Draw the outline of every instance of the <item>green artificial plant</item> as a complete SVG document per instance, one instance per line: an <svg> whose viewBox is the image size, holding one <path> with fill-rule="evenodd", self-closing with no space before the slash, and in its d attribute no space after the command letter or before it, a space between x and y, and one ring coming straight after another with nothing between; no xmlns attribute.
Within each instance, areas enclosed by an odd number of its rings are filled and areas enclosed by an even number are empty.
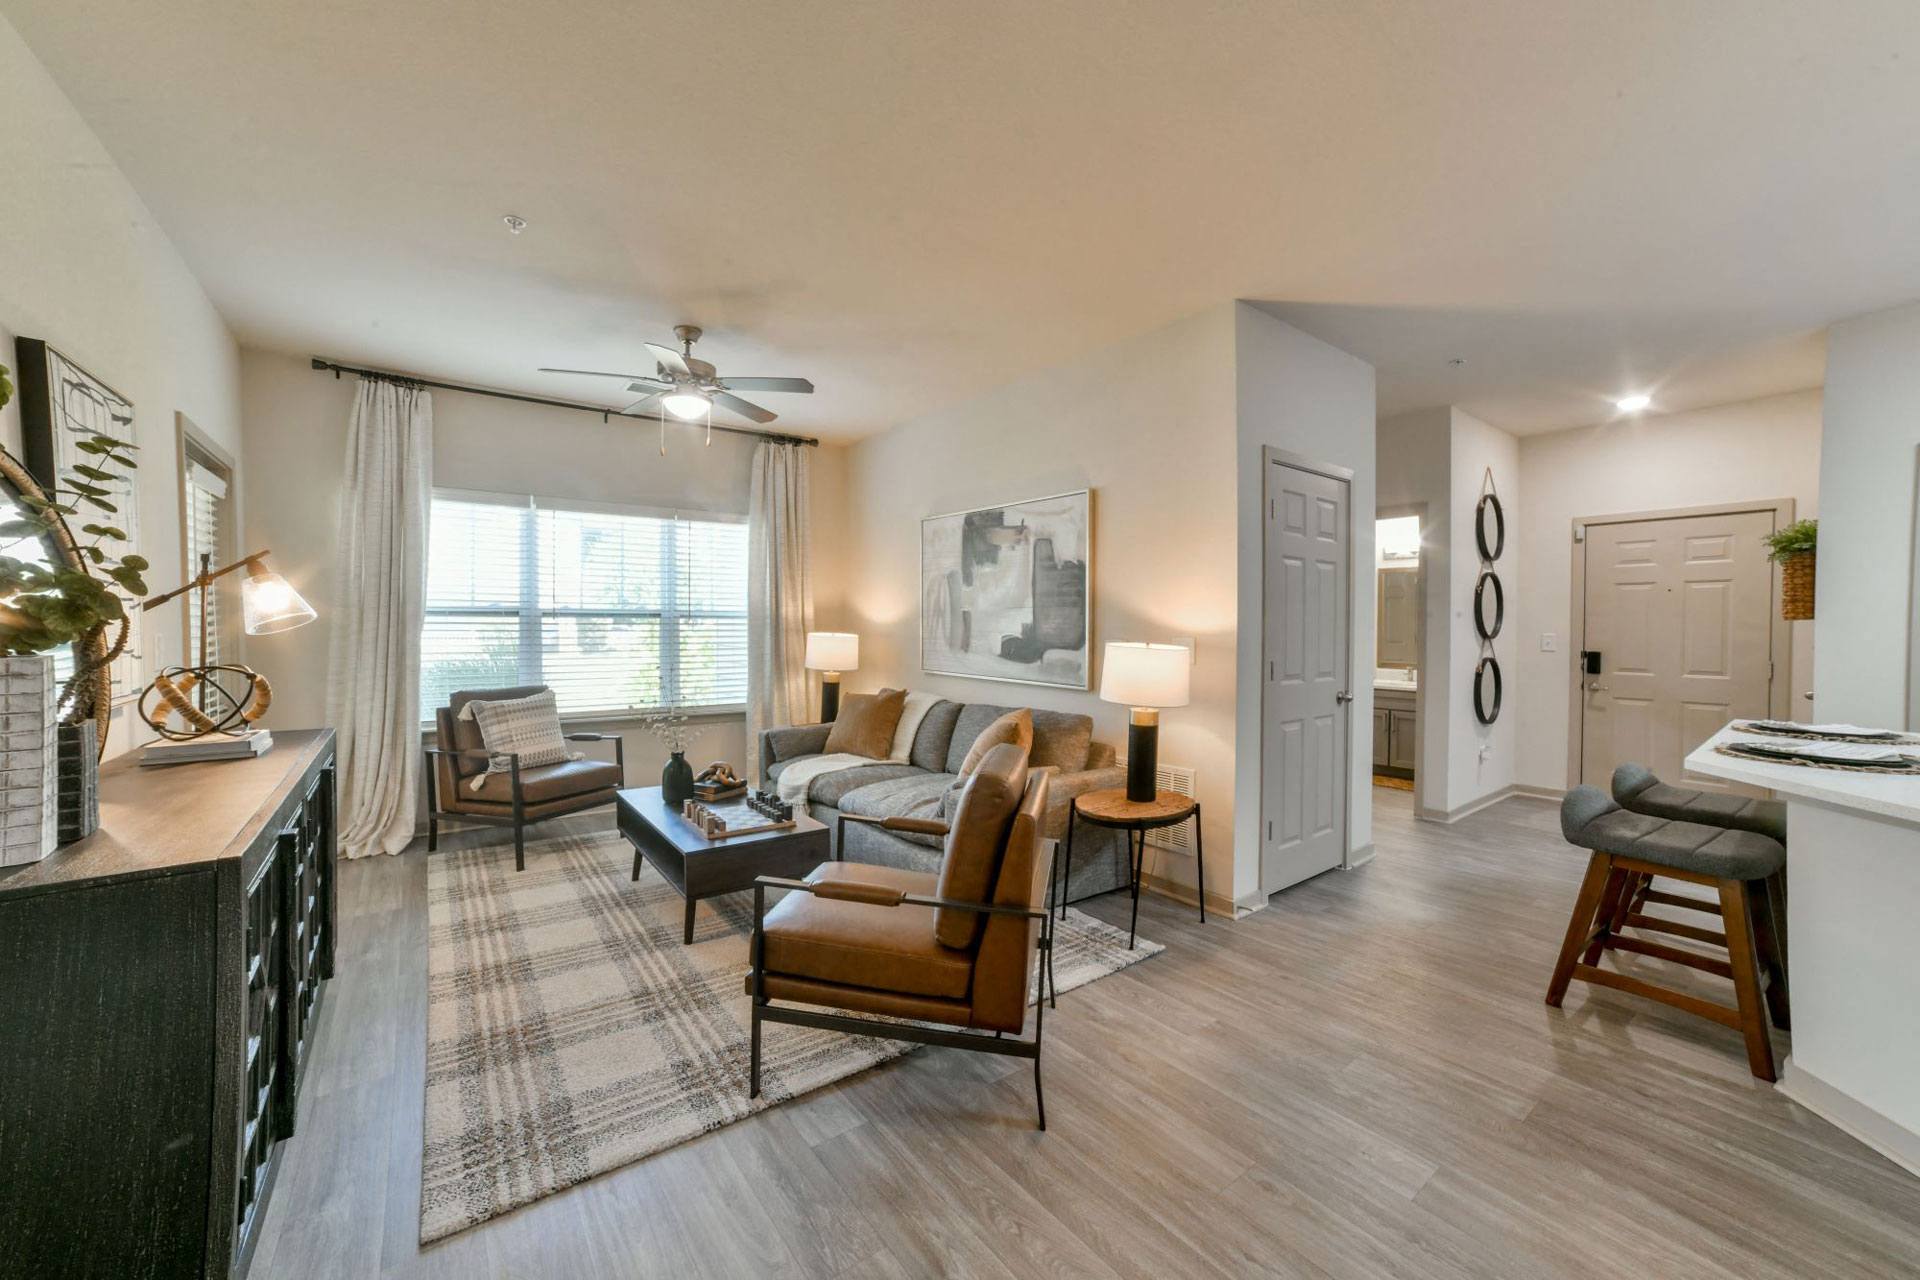
<svg viewBox="0 0 1920 1280"><path fill-rule="evenodd" d="M1767 536L1765 540L1769 547L1769 559L1777 563L1783 563L1789 558L1796 555L1815 552L1817 541L1817 519L1808 518L1796 521Z"/></svg>
<svg viewBox="0 0 1920 1280"><path fill-rule="evenodd" d="M30 537L75 550L70 563L53 556L47 563L0 554L0 656L37 653L72 644L81 661L62 694L66 723L80 723L96 715L95 675L124 650L130 623L124 599L145 596L148 561L135 553L113 558L100 545L110 539L125 541L127 533L109 522L119 513L107 485L129 478L137 466L134 443L96 432L79 439L74 446L90 460L75 465L39 494L17 494L17 510L0 523L0 546ZM11 399L13 385L0 365L0 407ZM73 536L74 521L85 538ZM111 644L100 644L110 633L115 637Z"/></svg>

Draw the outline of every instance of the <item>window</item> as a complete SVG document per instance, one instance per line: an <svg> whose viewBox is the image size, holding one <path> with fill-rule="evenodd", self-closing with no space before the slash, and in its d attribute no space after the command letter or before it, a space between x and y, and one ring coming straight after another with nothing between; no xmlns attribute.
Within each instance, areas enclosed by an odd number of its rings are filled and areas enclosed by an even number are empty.
<svg viewBox="0 0 1920 1280"><path fill-rule="evenodd" d="M225 540L230 522L226 468L187 443L182 512L185 538L185 580L200 574L204 565L215 570L224 566L232 556ZM206 593L207 629L206 663L216 664L233 659L232 645L223 639L227 634L227 619L231 609L224 581ZM200 592L190 592L183 598L186 617L185 663L192 665L200 664Z"/></svg>
<svg viewBox="0 0 1920 1280"><path fill-rule="evenodd" d="M628 508L462 493L440 493L432 503L425 620L421 648L422 719L427 721L457 690L535 684L552 687L562 714L610 713L663 707L734 708L747 701L746 524L736 517L686 516Z"/></svg>

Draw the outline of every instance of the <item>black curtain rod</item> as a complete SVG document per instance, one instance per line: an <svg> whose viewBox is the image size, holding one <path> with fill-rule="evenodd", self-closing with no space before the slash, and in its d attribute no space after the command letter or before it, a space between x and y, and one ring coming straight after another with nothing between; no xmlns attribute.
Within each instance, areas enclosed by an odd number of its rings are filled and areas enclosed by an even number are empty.
<svg viewBox="0 0 1920 1280"><path fill-rule="evenodd" d="M627 414L606 407L429 379L407 374L345 365L318 357L311 357L311 366L314 370L331 372L337 378L345 374L415 386L446 390L543 406L568 409L597 414L607 423L614 416L641 421L659 422L705 429L706 423L691 423L658 414ZM715 422L711 424L713 431L746 436L782 443L819 446L819 439L730 425Z"/></svg>

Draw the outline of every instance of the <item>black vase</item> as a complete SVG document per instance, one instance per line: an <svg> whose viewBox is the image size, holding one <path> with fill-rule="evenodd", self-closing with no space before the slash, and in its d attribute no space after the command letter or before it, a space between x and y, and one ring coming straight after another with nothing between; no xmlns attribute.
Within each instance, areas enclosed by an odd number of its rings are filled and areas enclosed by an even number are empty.
<svg viewBox="0 0 1920 1280"><path fill-rule="evenodd" d="M694 797L694 774L682 751L673 751L662 772L662 786L663 800L670 808L677 809L686 801Z"/></svg>
<svg viewBox="0 0 1920 1280"><path fill-rule="evenodd" d="M57 770L56 774L57 840L63 846L91 835L99 827L97 723L91 719L80 724L60 726L57 731Z"/></svg>

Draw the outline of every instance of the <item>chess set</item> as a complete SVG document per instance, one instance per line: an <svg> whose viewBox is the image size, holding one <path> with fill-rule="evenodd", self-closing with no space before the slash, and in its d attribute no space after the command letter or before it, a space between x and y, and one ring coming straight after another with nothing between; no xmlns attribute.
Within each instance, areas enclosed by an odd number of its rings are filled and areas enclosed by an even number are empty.
<svg viewBox="0 0 1920 1280"><path fill-rule="evenodd" d="M794 806L773 793L755 789L733 799L705 801L696 797L683 802L682 816L706 838L712 840L795 828Z"/></svg>

